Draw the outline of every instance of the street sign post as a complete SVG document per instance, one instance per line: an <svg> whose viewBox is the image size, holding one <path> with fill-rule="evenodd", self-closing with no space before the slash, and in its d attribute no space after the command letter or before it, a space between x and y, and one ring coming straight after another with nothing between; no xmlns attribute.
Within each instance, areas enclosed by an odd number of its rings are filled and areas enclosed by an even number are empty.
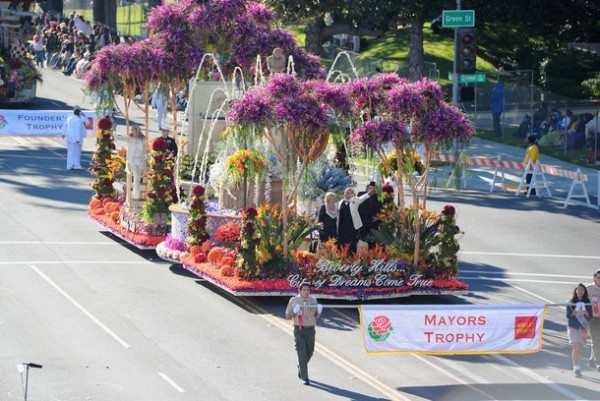
<svg viewBox="0 0 600 401"><path fill-rule="evenodd" d="M442 19L442 27L454 28L463 27L474 27L475 23L475 14L474 10L443 10Z"/></svg>
<svg viewBox="0 0 600 401"><path fill-rule="evenodd" d="M459 77L459 84L478 83L482 83L486 82L487 76L486 78L486 73L476 73L472 74L460 74ZM448 78L451 82L453 80L452 75L453 75L450 71L448 74Z"/></svg>

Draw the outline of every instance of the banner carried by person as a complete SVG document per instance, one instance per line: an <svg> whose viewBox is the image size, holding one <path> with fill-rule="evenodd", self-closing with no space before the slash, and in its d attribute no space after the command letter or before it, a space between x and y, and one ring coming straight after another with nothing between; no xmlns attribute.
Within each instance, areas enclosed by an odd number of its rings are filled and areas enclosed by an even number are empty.
<svg viewBox="0 0 600 401"><path fill-rule="evenodd" d="M63 128L67 117L73 114L72 110L61 111L51 110L10 110L4 109L0 111L0 136L59 136L63 135ZM93 111L82 111L82 116L85 122L87 136L95 135L96 116Z"/></svg>
<svg viewBox="0 0 600 401"><path fill-rule="evenodd" d="M361 327L365 347L368 353L416 353L438 355L465 354L495 354L504 353L521 354L541 351L543 323L546 315L546 305L364 305L359 307Z"/></svg>

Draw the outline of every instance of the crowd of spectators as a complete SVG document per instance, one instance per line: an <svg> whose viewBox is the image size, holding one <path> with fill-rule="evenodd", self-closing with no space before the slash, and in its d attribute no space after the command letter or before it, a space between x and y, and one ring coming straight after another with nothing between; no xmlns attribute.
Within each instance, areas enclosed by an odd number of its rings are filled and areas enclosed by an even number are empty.
<svg viewBox="0 0 600 401"><path fill-rule="evenodd" d="M545 103L542 103L533 115L533 130L537 135L541 146L565 146L565 142L568 149L582 148L587 140L585 132L586 125L594 116L589 113L584 113L576 116L572 111L568 109L563 114L558 108L549 109Z"/></svg>
<svg viewBox="0 0 600 401"><path fill-rule="evenodd" d="M88 70L96 52L103 47L113 43L118 43L121 39L114 31L99 23L93 24L82 16L74 12L67 16L61 16L51 12L46 12L43 16L34 18L31 23L31 28L35 32L33 38L30 42L38 67L44 67L62 71L66 75L73 75L79 78ZM131 39L127 37L122 39L129 42Z"/></svg>

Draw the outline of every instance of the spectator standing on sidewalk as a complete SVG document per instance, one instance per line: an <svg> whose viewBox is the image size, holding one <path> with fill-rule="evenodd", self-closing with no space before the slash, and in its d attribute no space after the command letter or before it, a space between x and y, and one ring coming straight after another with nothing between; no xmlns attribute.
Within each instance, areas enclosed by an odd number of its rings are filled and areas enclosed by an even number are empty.
<svg viewBox="0 0 600 401"><path fill-rule="evenodd" d="M498 137L502 137L501 119L501 115L504 110L504 83L498 80L491 95L491 109L493 121L493 130L494 136Z"/></svg>
<svg viewBox="0 0 600 401"><path fill-rule="evenodd" d="M591 367L595 367L600 373L600 269L595 271L593 278L593 283L587 286L587 290L592 307L593 317L590 322L590 334L592 350L589 362Z"/></svg>
<svg viewBox="0 0 600 401"><path fill-rule="evenodd" d="M38 34L36 34L33 38L33 49L35 53L35 61L38 68L42 68L44 64L44 39L42 35Z"/></svg>

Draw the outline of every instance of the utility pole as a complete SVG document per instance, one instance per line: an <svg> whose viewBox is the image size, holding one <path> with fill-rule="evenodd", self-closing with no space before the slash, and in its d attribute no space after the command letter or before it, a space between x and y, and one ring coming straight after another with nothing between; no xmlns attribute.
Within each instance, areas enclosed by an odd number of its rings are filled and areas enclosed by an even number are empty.
<svg viewBox="0 0 600 401"><path fill-rule="evenodd" d="M455 47L454 56L453 69L452 92L452 104L457 106L459 102L459 98L458 94L459 90L459 79L457 71L457 56L456 52L458 37L458 27L454 27L454 49ZM456 0L456 9L459 10L461 9L461 0Z"/></svg>

